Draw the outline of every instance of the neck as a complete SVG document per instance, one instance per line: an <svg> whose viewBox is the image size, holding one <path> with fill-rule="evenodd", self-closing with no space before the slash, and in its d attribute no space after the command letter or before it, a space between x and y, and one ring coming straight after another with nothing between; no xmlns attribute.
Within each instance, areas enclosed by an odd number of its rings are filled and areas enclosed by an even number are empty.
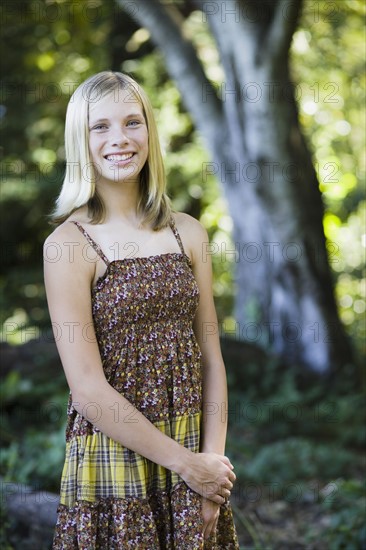
<svg viewBox="0 0 366 550"><path fill-rule="evenodd" d="M112 184L109 182L103 182L102 185L97 186L97 191L104 204L106 213L105 220L107 222L111 222L125 220L139 225L141 216L138 211L139 191L139 184L135 181L125 181L118 184Z"/></svg>

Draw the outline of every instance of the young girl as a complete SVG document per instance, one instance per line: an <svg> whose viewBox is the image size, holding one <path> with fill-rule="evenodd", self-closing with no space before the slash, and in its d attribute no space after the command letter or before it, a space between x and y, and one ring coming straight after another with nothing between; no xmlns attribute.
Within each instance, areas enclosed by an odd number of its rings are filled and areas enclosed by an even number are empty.
<svg viewBox="0 0 366 550"><path fill-rule="evenodd" d="M139 549L154 550L239 549L228 498L235 479L232 465L224 453L226 433L226 376L219 345L217 322L211 290L211 265L203 253L208 240L206 232L198 221L183 213L173 213L166 195L164 169L152 107L145 93L132 78L120 73L102 72L85 81L71 97L67 111L65 137L67 164L65 178L53 217L58 226L44 244L44 268L47 297L57 345L70 389L66 435L66 455L61 484L61 495L53 546L55 550Z"/></svg>

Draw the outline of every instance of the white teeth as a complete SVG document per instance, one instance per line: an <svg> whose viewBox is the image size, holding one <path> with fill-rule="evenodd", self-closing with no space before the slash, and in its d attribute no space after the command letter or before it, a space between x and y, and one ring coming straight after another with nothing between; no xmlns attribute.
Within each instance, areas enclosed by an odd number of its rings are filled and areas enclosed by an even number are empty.
<svg viewBox="0 0 366 550"><path fill-rule="evenodd" d="M107 160L112 161L123 161L127 160L133 156L133 153L128 153L130 154L119 154L107 155L106 158Z"/></svg>

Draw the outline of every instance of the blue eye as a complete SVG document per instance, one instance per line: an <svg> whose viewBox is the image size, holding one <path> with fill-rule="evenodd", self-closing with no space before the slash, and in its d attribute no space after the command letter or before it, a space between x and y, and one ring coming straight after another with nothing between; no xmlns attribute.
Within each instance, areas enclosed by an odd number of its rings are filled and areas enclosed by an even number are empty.
<svg viewBox="0 0 366 550"><path fill-rule="evenodd" d="M108 127L104 124L99 124L91 128L91 130L99 130L107 128Z"/></svg>

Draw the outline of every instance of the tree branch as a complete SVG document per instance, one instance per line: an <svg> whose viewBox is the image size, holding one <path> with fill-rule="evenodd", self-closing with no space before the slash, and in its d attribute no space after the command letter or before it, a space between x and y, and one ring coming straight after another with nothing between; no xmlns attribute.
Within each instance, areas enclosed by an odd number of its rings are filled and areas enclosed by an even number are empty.
<svg viewBox="0 0 366 550"><path fill-rule="evenodd" d="M183 36L181 28L176 18L182 16L177 9L173 15L174 6L164 7L159 0L135 0L134 5L135 10L131 10L131 0L117 0L118 5L127 10L130 15L150 32L152 39L161 50L164 55L169 73L175 81L181 93L184 104L192 116L196 126L202 135L212 153L215 154L216 147L220 147L220 139L216 128L223 127L224 122L221 103L214 88L205 75L192 43Z"/></svg>
<svg viewBox="0 0 366 550"><path fill-rule="evenodd" d="M287 58L293 34L297 26L302 4L302 0L278 0L272 22L261 51L267 59L267 63L273 63L275 71L278 67L278 63L283 63L283 59Z"/></svg>
<svg viewBox="0 0 366 550"><path fill-rule="evenodd" d="M222 18L219 10L207 10L207 6L211 7L211 5L201 1L200 7L205 13L213 36L216 42L220 55L220 59L225 75L225 80L222 84L221 88L221 92L223 107L227 120L231 121L230 126L230 130L222 146L224 149L228 148L231 152L236 151L240 156L245 149L244 134L244 118L236 116L240 108L239 101L241 87L244 83L237 81L235 50L233 43L237 37L237 31L238 23L225 22L225 28L223 28ZM244 82L246 71L242 71L241 76Z"/></svg>

